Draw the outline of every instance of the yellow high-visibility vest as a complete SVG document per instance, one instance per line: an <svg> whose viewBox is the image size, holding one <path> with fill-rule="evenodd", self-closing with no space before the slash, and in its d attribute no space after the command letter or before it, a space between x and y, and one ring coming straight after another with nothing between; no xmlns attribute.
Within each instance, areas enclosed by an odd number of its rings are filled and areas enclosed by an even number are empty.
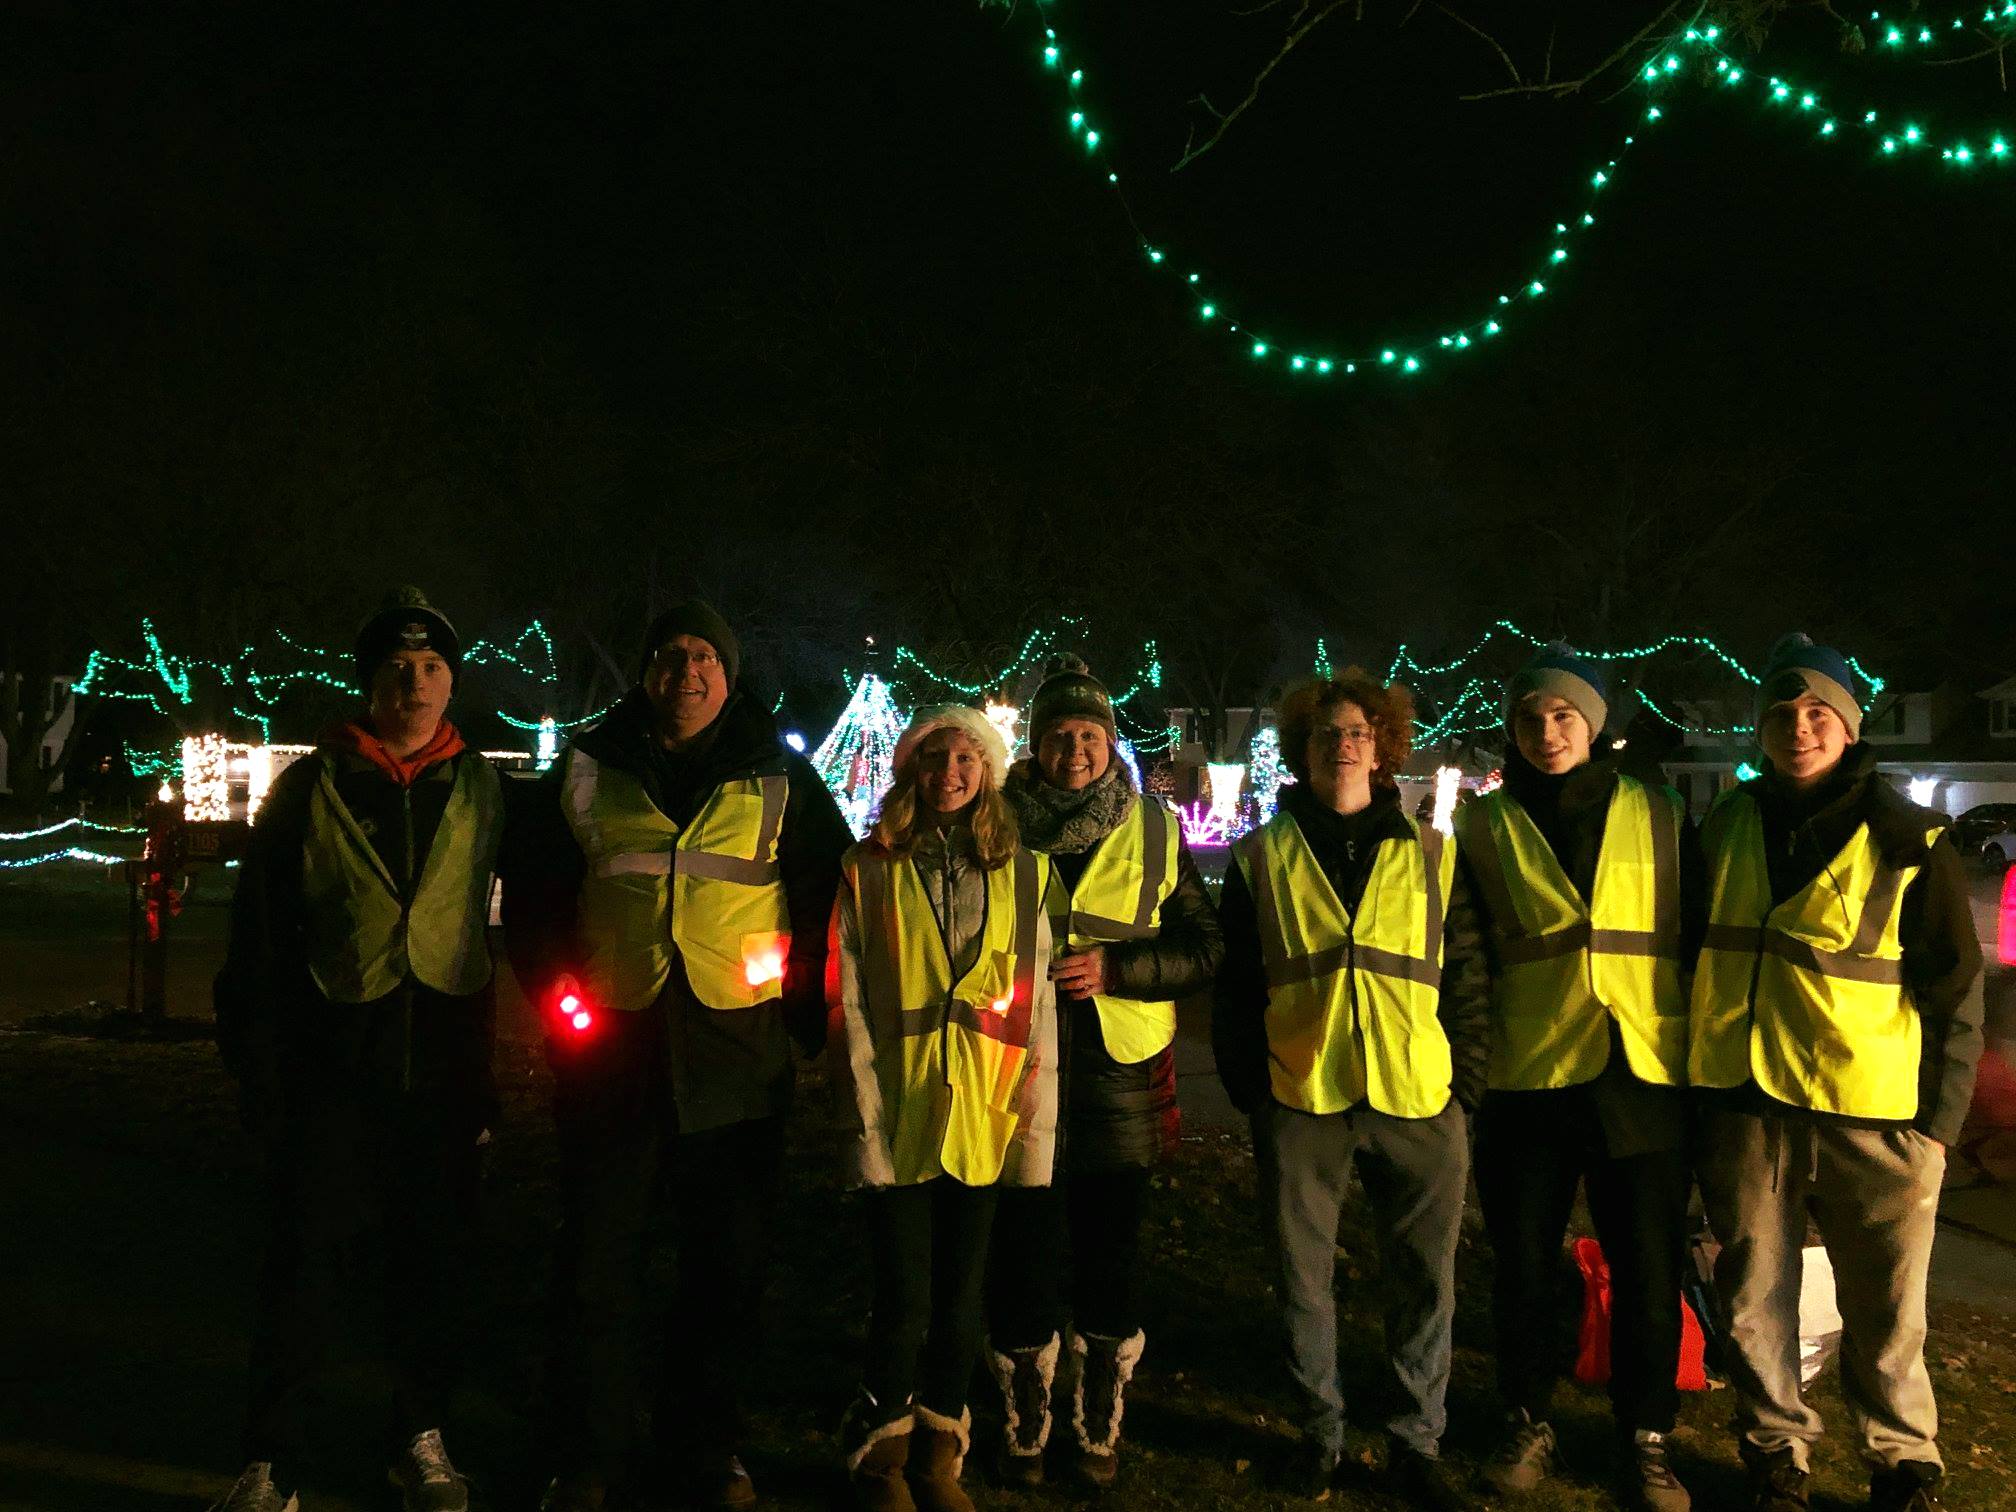
<svg viewBox="0 0 2016 1512"><path fill-rule="evenodd" d="M493 768L479 755L468 751L459 762L453 786L409 900L401 896L397 882L337 791L328 759L316 756L323 766L309 800L303 866L307 962L316 985L330 1001L348 1003L371 1002L396 990L407 976L438 992L461 997L481 989L493 973L486 935L490 887L501 831L501 789ZM411 789L404 791L410 825Z"/></svg>
<svg viewBox="0 0 2016 1512"><path fill-rule="evenodd" d="M971 969L955 980L943 933L913 859L885 856L871 845L856 846L843 866L843 885L852 891L859 919L865 1004L874 1067L865 1087L857 1064L857 1096L878 1096L896 1185L914 1184L944 1173L968 1185L988 1185L999 1179L1018 1128L1024 1080L1035 1071L1032 1049L1039 928L1051 872L1047 857L1025 850L986 874L986 914L980 946Z"/></svg>
<svg viewBox="0 0 2016 1512"><path fill-rule="evenodd" d="M1273 1096L1286 1106L1317 1114L1341 1112L1362 1101L1381 1112L1411 1119L1440 1114L1451 1096L1452 1050L1437 1013L1444 948L1444 912L1453 882L1455 853L1438 832L1407 818L1412 835L1381 842L1356 913L1346 909L1291 815L1284 811L1237 843L1233 853L1254 899L1268 987L1265 1021Z"/></svg>
<svg viewBox="0 0 2016 1512"><path fill-rule="evenodd" d="M1178 884L1179 832L1175 819L1159 799L1143 794L1138 797L1125 820L1097 845L1075 888L1055 887L1050 891L1053 937L1074 953L1099 944L1153 938L1159 933L1161 908ZM1135 1064L1156 1055L1173 1043L1176 1031L1176 1004L1096 994L1093 998L1106 1051L1117 1063ZM1057 954L1068 953L1060 943Z"/></svg>
<svg viewBox="0 0 2016 1512"><path fill-rule="evenodd" d="M1466 805L1458 817L1458 838L1489 911L1500 968L1493 988L1494 1031L1488 1083L1492 1089L1534 1090L1583 1084L1601 1073L1609 1059L1609 1024L1615 1021L1630 1070L1643 1082L1677 1086L1686 1080L1688 1017L1680 970L1680 807L1677 794L1619 774L1608 805L1591 897L1584 901L1527 811L1502 788Z"/></svg>
<svg viewBox="0 0 2016 1512"><path fill-rule="evenodd" d="M1698 1085L1733 1088L1753 1078L1767 1095L1793 1106L1858 1117L1905 1120L1917 1114L1921 1037L1918 1011L1904 980L1900 931L1903 894L1922 867L1891 865L1883 859L1864 823L1804 890L1773 906L1761 814L1755 797L1738 787L1720 798L1702 830L1710 877L1710 922L1692 989L1690 1079ZM1928 847L1939 831L1926 830Z"/></svg>
<svg viewBox="0 0 2016 1512"><path fill-rule="evenodd" d="M789 912L778 860L789 781L781 770L722 781L684 829L658 809L637 777L576 749L568 751L561 778L565 816L588 862L579 895L580 932L586 949L583 984L600 1007L637 1011L655 1002L670 978L675 950L697 1001L716 1010L748 1008L780 997L790 942Z"/></svg>

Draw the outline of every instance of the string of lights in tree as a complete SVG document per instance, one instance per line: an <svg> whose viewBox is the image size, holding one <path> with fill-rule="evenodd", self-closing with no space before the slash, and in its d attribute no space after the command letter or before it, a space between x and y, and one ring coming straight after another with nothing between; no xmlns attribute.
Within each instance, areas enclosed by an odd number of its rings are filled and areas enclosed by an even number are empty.
<svg viewBox="0 0 2016 1512"><path fill-rule="evenodd" d="M1582 176L1582 203L1554 223L1552 236L1530 273L1499 291L1478 315L1428 336L1351 346L1333 341L1283 337L1244 322L1232 300L1193 262L1180 258L1144 232L1113 161L1110 135L1093 120L1086 70L1077 62L1046 12L1041 57L1044 69L1064 79L1068 126L1088 163L1100 173L1151 266L1182 279L1200 322L1235 338L1251 360L1312 381L1375 372L1407 377L1423 372L1436 360L1460 357L1493 343L1517 316L1554 289L1572 259L1574 246L1597 226L1596 201L1619 178L1620 166L1645 129L1668 118L1671 103L1661 91L1685 77L1685 54L1690 48L1714 60L1712 93L1725 93L1751 83L1763 89L1766 103L1813 117L1818 140L1838 139L1845 123L1870 132L1884 156L1894 156L1935 144L1932 133L1914 121L1888 124L1876 110L1838 117L1826 111L1817 92L1775 76L1754 75L1719 50L1719 26L1689 26L1653 50L1637 77L1654 94L1608 157ZM1991 133L1977 141L1948 137L1940 155L1959 168L2011 159L2013 153L2004 134Z"/></svg>
<svg viewBox="0 0 2016 1512"><path fill-rule="evenodd" d="M1883 54L1917 54L1950 46L1955 40L1970 40L1985 35L1991 43L2006 40L2016 17L2016 0L2006 0L1937 21L1910 13L1889 17L1881 10L1872 10L1869 17L1878 51ZM1984 33L1976 28L1990 28Z"/></svg>
<svg viewBox="0 0 2016 1512"><path fill-rule="evenodd" d="M1906 116L1894 119L1875 108L1835 112L1817 89L1782 76L1763 74L1743 66L1719 47L1720 28L1689 26L1675 43L1643 66L1639 76L1647 82L1655 82L1682 70L1684 50L1690 49L1713 61L1712 77L1718 94L1747 89L1760 93L1765 106L1810 123L1814 138L1821 142L1839 141L1850 132L1859 132L1876 143L1879 157L1891 158L1920 155L1938 146L1941 158L1958 170L2016 164L2016 152L2006 131L1988 130L1969 138L1936 131Z"/></svg>

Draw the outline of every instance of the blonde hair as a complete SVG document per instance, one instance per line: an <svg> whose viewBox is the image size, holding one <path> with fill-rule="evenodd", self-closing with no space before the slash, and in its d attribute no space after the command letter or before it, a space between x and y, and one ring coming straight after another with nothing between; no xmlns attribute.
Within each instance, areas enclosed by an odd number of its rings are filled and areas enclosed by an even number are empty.
<svg viewBox="0 0 2016 1512"><path fill-rule="evenodd" d="M870 838L889 857L908 857L915 849L919 827L919 802L917 788L917 763L923 742L921 738L909 743L891 786L880 803ZM1019 828L997 780L992 761L981 761L981 788L968 807L967 816L979 861L984 869L995 870L1011 861L1019 846ZM972 737L955 725L947 726L963 736Z"/></svg>

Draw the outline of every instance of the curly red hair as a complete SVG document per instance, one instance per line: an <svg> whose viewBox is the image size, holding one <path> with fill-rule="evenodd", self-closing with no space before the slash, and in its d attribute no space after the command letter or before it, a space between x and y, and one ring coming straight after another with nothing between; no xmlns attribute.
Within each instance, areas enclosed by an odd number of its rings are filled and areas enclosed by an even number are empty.
<svg viewBox="0 0 2016 1512"><path fill-rule="evenodd" d="M1371 778L1375 786L1394 787L1397 775L1411 755L1415 730L1415 709L1412 691L1400 683L1383 684L1361 667L1353 666L1327 679L1313 679L1290 690L1281 703L1278 717L1281 758L1298 782L1308 781L1306 755L1309 736L1316 726L1345 703L1357 705L1375 731L1376 766Z"/></svg>

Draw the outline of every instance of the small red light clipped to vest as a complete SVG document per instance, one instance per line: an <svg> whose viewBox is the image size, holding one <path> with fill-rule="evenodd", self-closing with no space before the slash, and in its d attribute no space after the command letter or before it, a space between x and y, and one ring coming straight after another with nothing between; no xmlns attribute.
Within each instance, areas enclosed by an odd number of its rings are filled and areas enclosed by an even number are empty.
<svg viewBox="0 0 2016 1512"><path fill-rule="evenodd" d="M556 1012L563 1027L576 1035L583 1035L593 1029L595 1022L594 1010L577 983L570 977L561 979L555 1001Z"/></svg>
<svg viewBox="0 0 2016 1512"><path fill-rule="evenodd" d="M1006 996L995 999L989 1006L996 1015L1005 1015L1009 1012L1012 1005L1012 997Z"/></svg>
<svg viewBox="0 0 2016 1512"><path fill-rule="evenodd" d="M745 981L751 990L762 989L772 983L781 982L785 976L790 940L787 932L763 932L744 935L741 944Z"/></svg>

